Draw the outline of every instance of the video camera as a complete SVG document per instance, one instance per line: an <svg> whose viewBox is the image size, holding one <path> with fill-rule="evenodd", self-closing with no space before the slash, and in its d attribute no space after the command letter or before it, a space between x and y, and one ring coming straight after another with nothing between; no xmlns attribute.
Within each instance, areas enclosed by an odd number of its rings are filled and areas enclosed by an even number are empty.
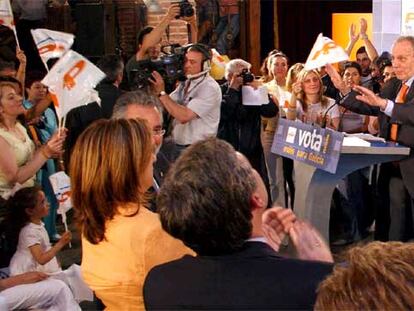
<svg viewBox="0 0 414 311"><path fill-rule="evenodd" d="M150 85L149 79L152 79L152 72L157 71L162 77L166 85L174 85L178 81L183 81L186 79L184 71L184 65L186 49L178 44L174 44L170 45L162 46L161 50L165 55L158 60L153 61L151 60L143 60L138 62L138 65L135 69L131 70L131 77L130 86L131 90L135 90L145 88Z"/></svg>

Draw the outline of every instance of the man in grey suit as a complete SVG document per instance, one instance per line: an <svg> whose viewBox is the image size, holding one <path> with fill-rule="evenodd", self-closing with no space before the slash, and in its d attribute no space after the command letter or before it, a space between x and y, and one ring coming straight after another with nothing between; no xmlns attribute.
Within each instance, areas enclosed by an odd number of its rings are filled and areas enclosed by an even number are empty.
<svg viewBox="0 0 414 311"><path fill-rule="evenodd" d="M407 232L413 234L413 219L406 219L405 215L411 213L414 217L414 156L413 152L414 142L414 36L401 36L394 42L392 50L392 64L397 78L389 81L383 88L378 96L366 88L357 85L352 91L339 80L339 76L330 65L327 70L333 82L343 96L339 104L357 113L378 116L380 136L386 139L411 148L411 156L397 163L387 163L381 166L379 182L379 192L382 197L382 206L378 209L376 221L376 238L381 240L394 239L408 239ZM412 209L407 212L407 208Z"/></svg>

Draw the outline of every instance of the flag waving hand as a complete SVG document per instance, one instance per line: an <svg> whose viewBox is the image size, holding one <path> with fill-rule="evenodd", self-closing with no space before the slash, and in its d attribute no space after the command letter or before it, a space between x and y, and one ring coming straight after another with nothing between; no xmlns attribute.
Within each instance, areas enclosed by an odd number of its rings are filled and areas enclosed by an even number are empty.
<svg viewBox="0 0 414 311"><path fill-rule="evenodd" d="M331 38L325 37L321 34L319 34L315 43L306 62L305 67L306 71L324 66L329 63L331 64L347 60L350 58L343 48L336 44Z"/></svg>
<svg viewBox="0 0 414 311"><path fill-rule="evenodd" d="M105 76L103 72L83 56L71 50L70 50L54 65L50 71L42 81L44 85L48 86L59 118L63 118L70 110L76 107L87 104L89 102L90 94L96 86Z"/></svg>

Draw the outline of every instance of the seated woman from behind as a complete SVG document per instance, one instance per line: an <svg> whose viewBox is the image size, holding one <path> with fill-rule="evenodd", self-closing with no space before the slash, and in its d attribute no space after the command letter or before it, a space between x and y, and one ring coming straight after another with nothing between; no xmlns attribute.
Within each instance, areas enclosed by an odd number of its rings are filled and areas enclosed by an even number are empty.
<svg viewBox="0 0 414 311"><path fill-rule="evenodd" d="M72 187L72 199L82 237L82 273L85 281L109 310L143 310L142 288L145 276L153 266L179 258L185 254L193 254L191 250L185 247L180 241L173 238L162 229L158 215L145 208L147 200L145 193L152 184L153 176L154 146L152 142L151 133L144 120L102 120L93 124L79 137L71 157L70 172Z"/></svg>

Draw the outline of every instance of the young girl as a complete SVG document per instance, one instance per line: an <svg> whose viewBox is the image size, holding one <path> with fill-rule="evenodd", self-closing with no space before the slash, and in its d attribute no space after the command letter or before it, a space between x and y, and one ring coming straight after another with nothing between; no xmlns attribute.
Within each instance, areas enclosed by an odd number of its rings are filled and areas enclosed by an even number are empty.
<svg viewBox="0 0 414 311"><path fill-rule="evenodd" d="M10 236L12 244L17 242L17 248L15 253L10 262L10 271L11 275L16 275L31 271L38 271L50 274L61 271L61 269L56 259L56 255L71 239L71 232L65 232L57 243L53 246L51 246L48 235L42 222L42 218L48 215L49 207L43 191L35 185L34 187L24 188L17 191L13 197L9 199L8 205L9 213L9 224L12 228Z"/></svg>

